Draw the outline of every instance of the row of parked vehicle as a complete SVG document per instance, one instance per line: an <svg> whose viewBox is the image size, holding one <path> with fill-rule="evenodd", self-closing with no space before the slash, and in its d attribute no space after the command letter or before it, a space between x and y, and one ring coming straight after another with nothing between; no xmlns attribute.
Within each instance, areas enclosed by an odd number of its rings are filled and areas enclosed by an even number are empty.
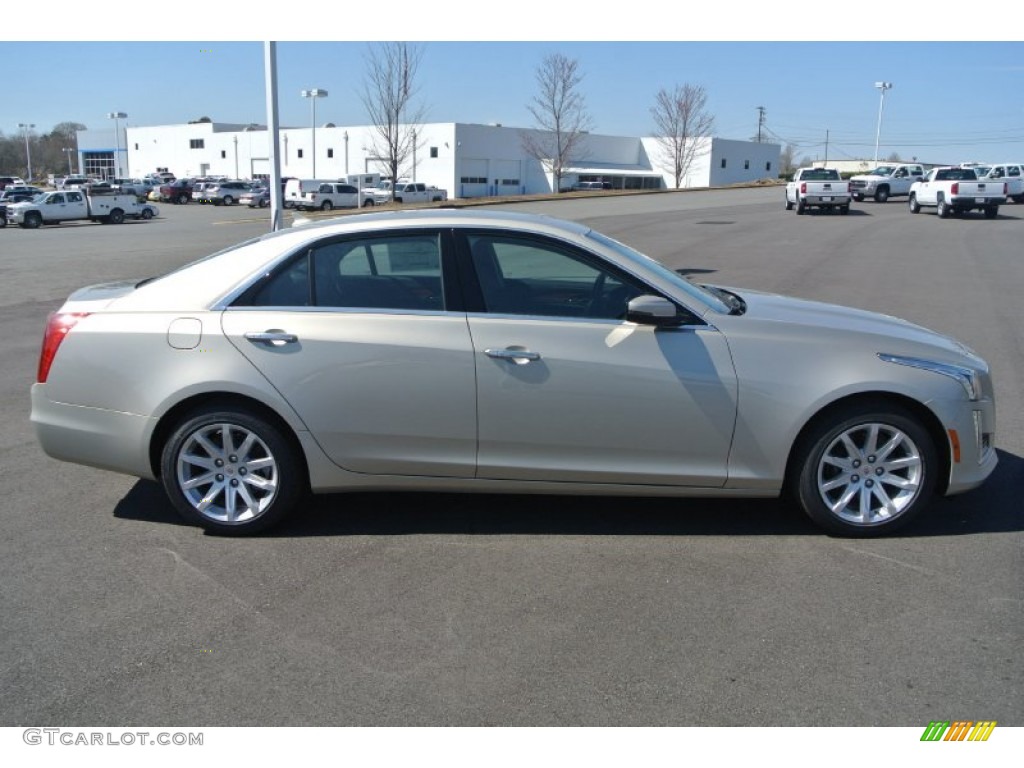
<svg viewBox="0 0 1024 768"><path fill-rule="evenodd" d="M852 201L862 201L868 197L882 203L896 196L907 196L910 211L915 214L927 207L934 207L941 218L978 209L988 218L995 218L1001 205L1011 200L1019 204L1024 203L1024 165L1011 163L988 165L966 163L959 166L934 167L926 173L922 165L914 164L898 164L881 166L866 174L843 180L837 170L824 168L799 168L786 187L786 209L802 214L809 208L836 210L847 215Z"/></svg>

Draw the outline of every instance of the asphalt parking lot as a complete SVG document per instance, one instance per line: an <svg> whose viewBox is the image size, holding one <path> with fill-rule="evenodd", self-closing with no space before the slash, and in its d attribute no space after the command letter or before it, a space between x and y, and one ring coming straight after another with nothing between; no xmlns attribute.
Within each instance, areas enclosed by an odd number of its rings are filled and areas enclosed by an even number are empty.
<svg viewBox="0 0 1024 768"><path fill-rule="evenodd" d="M266 210L161 205L161 219L113 226L82 224L0 232L0 318L0 400L3 510L0 681L0 725L579 725L924 726L932 719L991 719L1002 725L1024 725L1022 505L1024 482L1023 205L1005 205L997 219L911 216L902 201L855 204L849 216L785 212L781 188L562 200L509 206L584 222L704 281L819 299L897 315L956 337L978 351L992 366L998 404L1000 465L986 486L963 496L939 500L900 536L865 542L828 537L784 502L400 494L323 495L270 535L243 540L219 539L181 523L155 484L48 459L36 445L27 414L45 316L81 284L157 274L267 230Z"/></svg>

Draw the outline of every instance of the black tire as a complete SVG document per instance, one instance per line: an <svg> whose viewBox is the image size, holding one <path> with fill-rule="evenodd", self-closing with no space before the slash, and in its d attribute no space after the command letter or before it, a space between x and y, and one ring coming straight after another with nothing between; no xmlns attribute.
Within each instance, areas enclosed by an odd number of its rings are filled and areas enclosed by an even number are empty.
<svg viewBox="0 0 1024 768"><path fill-rule="evenodd" d="M937 203L937 214L939 218L949 218L953 212L952 208L945 202L944 198L940 198Z"/></svg>
<svg viewBox="0 0 1024 768"><path fill-rule="evenodd" d="M234 198L230 195L225 195L222 202L225 206L229 206L234 204Z"/></svg>
<svg viewBox="0 0 1024 768"><path fill-rule="evenodd" d="M143 209L140 215L143 220L149 220L153 218L153 214L152 209L148 208L148 207Z"/></svg>
<svg viewBox="0 0 1024 768"><path fill-rule="evenodd" d="M1014 203L1019 204L1024 204L1024 194L1020 195L1016 195L1011 197Z"/></svg>
<svg viewBox="0 0 1024 768"><path fill-rule="evenodd" d="M322 211L329 211L333 210L333 206L332 201L326 200L321 204L320 209Z"/></svg>
<svg viewBox="0 0 1024 768"><path fill-rule="evenodd" d="M888 200L890 195L889 193L890 191L888 187L882 186L877 189L874 196L874 200L879 203L884 203Z"/></svg>
<svg viewBox="0 0 1024 768"><path fill-rule="evenodd" d="M4 216L0 216L0 228L4 228L8 225L8 221L5 215Z"/></svg>
<svg viewBox="0 0 1024 768"><path fill-rule="evenodd" d="M848 215L850 211L850 204L846 204L839 207L840 215Z"/></svg>
<svg viewBox="0 0 1024 768"><path fill-rule="evenodd" d="M176 510L183 518L210 531L228 535L246 535L265 530L281 521L298 503L306 488L304 466L294 445L278 427L259 415L246 409L221 409L214 407L199 409L184 417L163 446L161 457L161 478L165 491ZM227 432L236 451L250 434L254 438L245 456L237 456L229 450L222 436ZM197 451L205 453L202 459L220 461L216 468L209 468L183 459ZM202 444L225 450L221 453L212 453L195 441L198 434L206 438ZM239 505L239 499L245 507L232 521L227 507ZM261 463L260 467L247 470L246 455ZM205 502L209 502L203 511L198 508ZM208 476L209 482L195 481ZM192 488L183 488L191 482Z"/></svg>
<svg viewBox="0 0 1024 768"><path fill-rule="evenodd" d="M108 222L112 224L119 224L123 223L125 216L123 210L118 208L114 208L110 213L107 218Z"/></svg>
<svg viewBox="0 0 1024 768"><path fill-rule="evenodd" d="M998 205L988 206L984 208L984 214L985 218L992 219L996 218L998 214Z"/></svg>
<svg viewBox="0 0 1024 768"><path fill-rule="evenodd" d="M375 204L373 200L369 199L368 199L363 202L363 206L361 207L373 207Z"/></svg>
<svg viewBox="0 0 1024 768"><path fill-rule="evenodd" d="M186 194L181 194L176 198L176 203L184 205L190 203L190 195Z"/></svg>
<svg viewBox="0 0 1024 768"><path fill-rule="evenodd" d="M264 208L269 206L270 205L269 201L265 200L266 199L261 199L259 202L259 208Z"/></svg>
<svg viewBox="0 0 1024 768"><path fill-rule="evenodd" d="M927 430L912 413L895 404L880 402L852 405L825 415L812 425L796 448L792 465L791 486L801 507L812 520L831 533L851 537L869 537L887 534L909 523L929 502L935 490L939 467L936 449ZM896 444L883 457L878 449L891 441ZM881 514L883 496L895 511ZM847 444L856 445L858 453L851 455ZM877 430L875 439L870 438L872 428Z"/></svg>
<svg viewBox="0 0 1024 768"><path fill-rule="evenodd" d="M806 212L806 207L803 199L798 199L796 203L796 215L802 215Z"/></svg>
<svg viewBox="0 0 1024 768"><path fill-rule="evenodd" d="M915 193L911 193L909 197L908 204L909 209L912 214L917 214L921 211L921 207L917 200Z"/></svg>
<svg viewBox="0 0 1024 768"><path fill-rule="evenodd" d="M35 229L40 227L42 223L42 216L37 212L33 211L25 214L23 222L21 226L28 229Z"/></svg>
<svg viewBox="0 0 1024 768"><path fill-rule="evenodd" d="M785 198L785 210L789 211L793 209L793 204L789 199L787 194Z"/></svg>

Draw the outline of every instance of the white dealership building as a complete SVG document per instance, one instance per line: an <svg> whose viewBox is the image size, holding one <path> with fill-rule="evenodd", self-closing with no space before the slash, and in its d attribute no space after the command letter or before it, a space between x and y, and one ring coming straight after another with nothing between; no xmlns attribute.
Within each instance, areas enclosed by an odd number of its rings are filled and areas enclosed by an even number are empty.
<svg viewBox="0 0 1024 768"><path fill-rule="evenodd" d="M220 176L245 179L270 176L269 133L265 126L221 123L204 120L185 124L120 127L120 137L111 130L79 131L79 167L85 174L112 177L115 155L121 153L119 166L126 177L141 177L164 168L179 177ZM523 149L523 135L531 130L503 126L445 122L418 126L414 151L401 170L402 176L447 190L453 198L548 193L553 191L552 175ZM389 174L383 161L373 150L375 130L372 126L336 126L329 124L315 128L315 175L313 159L314 131L310 128L281 128L279 148L282 177L336 179L355 174ZM656 138L587 134L561 181L564 189L580 181L600 181L618 189L662 189L675 187L672 168ZM778 177L780 145L708 137L702 140L682 187L712 187Z"/></svg>

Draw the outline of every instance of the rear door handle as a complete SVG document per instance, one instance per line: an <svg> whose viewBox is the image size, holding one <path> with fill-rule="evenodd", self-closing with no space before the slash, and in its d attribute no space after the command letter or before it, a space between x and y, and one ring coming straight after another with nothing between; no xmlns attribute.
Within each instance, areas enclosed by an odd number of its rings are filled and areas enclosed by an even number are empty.
<svg viewBox="0 0 1024 768"><path fill-rule="evenodd" d="M244 334L244 337L251 342L259 344L265 344L269 346L282 346L289 343L296 343L298 340L298 336L276 329L260 332L248 332Z"/></svg>
<svg viewBox="0 0 1024 768"><path fill-rule="evenodd" d="M489 348L485 350L485 354L490 357L495 359L508 360L518 365L524 365L541 359L541 355L523 348L513 347L502 349Z"/></svg>

